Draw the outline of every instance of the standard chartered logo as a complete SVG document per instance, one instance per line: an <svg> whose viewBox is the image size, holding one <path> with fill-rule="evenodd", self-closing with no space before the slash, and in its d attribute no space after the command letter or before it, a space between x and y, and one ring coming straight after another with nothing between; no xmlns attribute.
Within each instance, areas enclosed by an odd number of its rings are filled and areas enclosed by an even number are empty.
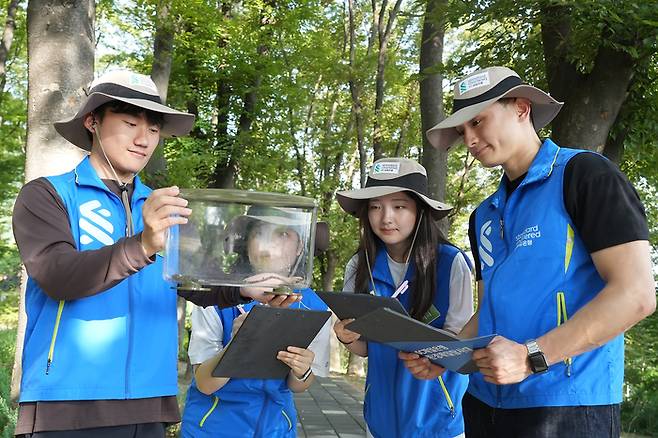
<svg viewBox="0 0 658 438"><path fill-rule="evenodd" d="M80 206L79 228L87 234L81 234L80 240L81 244L86 245L91 243L95 240L107 245L112 245L114 241L111 236L114 230L112 223L106 219L111 216L111 212L104 208L99 209L101 203L97 200L93 200L85 203Z"/></svg>
<svg viewBox="0 0 658 438"><path fill-rule="evenodd" d="M480 240L479 253L481 262L485 264L489 267L493 266L494 260L492 256L493 248L491 242L488 237L491 233L492 229L491 225L492 221L488 220L481 228L480 233Z"/></svg>

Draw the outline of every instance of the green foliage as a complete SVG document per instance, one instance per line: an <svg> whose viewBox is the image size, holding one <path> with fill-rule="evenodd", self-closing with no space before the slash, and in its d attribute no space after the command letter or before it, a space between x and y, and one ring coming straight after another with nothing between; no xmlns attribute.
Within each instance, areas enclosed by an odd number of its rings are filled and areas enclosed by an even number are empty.
<svg viewBox="0 0 658 438"><path fill-rule="evenodd" d="M17 417L17 407L10 399L11 373L14 357L16 334L15 330L0 330L0 437L5 438L13 437L13 433L15 428Z"/></svg>
<svg viewBox="0 0 658 438"><path fill-rule="evenodd" d="M317 199L320 219L330 222L330 250L315 260L314 287L319 288L333 263L332 289L341 289L345 264L357 248L358 221L342 212L334 200L336 191L359 186L359 160L350 79L359 87L367 162L372 159L376 72L378 41L372 30L374 15L383 2L354 2L355 38L354 63L351 67L346 3L314 0L272 2L265 0L213 2L202 0L171 0L170 18L175 37L168 104L197 114L195 129L190 137L167 140L164 146L168 182L183 187L205 188L217 181L216 171L234 160L237 169L235 183L237 188L293 193ZM545 11L553 7L569 8L573 31L564 42L567 56L582 74L590 71L601 46L627 51L639 63L620 122L614 129L612 138L624 138L623 168L646 204L654 248L658 243L658 123L658 61L656 57L658 18L654 2L602 0L452 0L443 13L447 26L445 65L437 67L449 82L477 67L507 64L531 83L547 89L545 61L541 30ZM19 264L9 225L11 204L23 179L27 91L27 63L24 11L19 12L6 89L0 100L0 244L0 300L0 326L15 325ZM384 74L385 88L381 119L383 155L398 155L419 159L422 151L418 77L418 60L423 2L404 2L391 36ZM97 1L96 35L98 40L97 73L120 65L149 74L151 67L155 22L162 0L108 1ZM624 405L624 429L656 434L656 351L642 347L654 344L656 323L654 316L628 333L627 378L628 398ZM456 207L449 218L451 242L468 249L467 229L470 212L496 188L501 172L482 168L459 146L448 155L447 202ZM448 92L445 103L446 112L451 111ZM4 410L0 404L0 426Z"/></svg>
<svg viewBox="0 0 658 438"><path fill-rule="evenodd" d="M625 399L622 405L622 424L625 431L652 436L658 435L658 349L655 341L658 335L658 315L654 314L640 323L626 334L625 392Z"/></svg>

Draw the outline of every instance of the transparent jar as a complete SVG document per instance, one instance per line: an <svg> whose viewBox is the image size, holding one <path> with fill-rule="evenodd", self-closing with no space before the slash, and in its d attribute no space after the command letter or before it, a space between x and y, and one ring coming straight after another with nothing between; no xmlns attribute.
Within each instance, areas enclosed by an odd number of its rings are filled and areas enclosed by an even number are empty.
<svg viewBox="0 0 658 438"><path fill-rule="evenodd" d="M171 227L168 232L165 250L165 260L164 275L166 279L178 282L180 287L187 289L199 289L215 285L240 286L256 285L267 287L276 287L280 290L302 288L310 285L312 277L312 266L315 244L315 232L317 209L315 201L310 198L285 194L223 189L183 189L180 196L188 200L192 213L187 224Z"/></svg>

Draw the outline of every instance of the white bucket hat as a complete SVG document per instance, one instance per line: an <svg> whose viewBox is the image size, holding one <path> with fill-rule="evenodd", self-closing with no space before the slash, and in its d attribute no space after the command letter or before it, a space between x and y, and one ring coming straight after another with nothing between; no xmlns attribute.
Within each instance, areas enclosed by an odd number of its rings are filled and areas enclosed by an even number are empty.
<svg viewBox="0 0 658 438"><path fill-rule="evenodd" d="M56 131L70 142L83 149L90 151L92 145L86 128L83 123L85 115L102 105L110 101L117 100L164 115L163 124L160 133L161 137L174 137L186 135L193 127L195 115L178 111L163 105L156 86L150 77L127 70L120 70L107 73L93 81L90 86L86 99L79 110L73 117L53 123Z"/></svg>
<svg viewBox="0 0 658 438"><path fill-rule="evenodd" d="M537 131L550 123L560 110L563 104L559 102L543 91L535 87L523 83L517 73L507 67L490 67L475 72L460 79L454 87L453 114L426 132L427 138L432 145L440 149L448 149L461 137L455 128L472 119L488 107L500 99L507 98L521 97L530 100L532 106L531 113L534 126Z"/></svg>
<svg viewBox="0 0 658 438"><path fill-rule="evenodd" d="M337 192L336 196L339 204L344 211L356 217L359 208L365 200L403 191L409 191L418 196L420 200L430 207L433 217L438 220L447 215L452 207L439 201L432 199L427 196L428 189L426 169L414 160L397 157L393 158L383 158L375 162L371 168L364 188L360 189Z"/></svg>

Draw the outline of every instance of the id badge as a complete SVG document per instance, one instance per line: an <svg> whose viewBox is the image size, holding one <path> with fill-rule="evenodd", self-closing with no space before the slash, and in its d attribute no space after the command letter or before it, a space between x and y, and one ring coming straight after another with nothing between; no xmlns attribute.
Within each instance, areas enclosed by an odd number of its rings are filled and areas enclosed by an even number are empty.
<svg viewBox="0 0 658 438"><path fill-rule="evenodd" d="M424 323L429 325L441 315L437 308L432 304L425 315L423 316L422 321Z"/></svg>

